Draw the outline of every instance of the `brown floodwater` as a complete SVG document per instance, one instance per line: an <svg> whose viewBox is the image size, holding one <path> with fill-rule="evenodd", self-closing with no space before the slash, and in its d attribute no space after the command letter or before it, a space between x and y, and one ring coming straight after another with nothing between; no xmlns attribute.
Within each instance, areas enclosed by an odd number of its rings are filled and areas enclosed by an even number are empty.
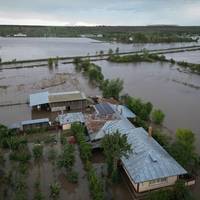
<svg viewBox="0 0 200 200"><path fill-rule="evenodd" d="M197 140L197 149L200 154L200 76L194 74L182 72L178 70L178 66L165 63L153 63L121 64L106 62L108 61L98 61L97 64L101 66L105 78L120 78L124 80L124 88L123 93L128 93L133 96L152 102L155 107L163 110L166 115L164 125L174 132L178 128L189 128L195 133ZM88 95L95 95L100 94L100 91L89 84L87 79L82 74L76 73L72 64L63 65L61 64L56 68L41 67L37 68L5 69L0 70L0 105L19 103L23 105L6 106L4 107L0 106L0 123L9 125L18 121L41 117L44 115L40 113L32 113L30 107L26 104L30 93L33 93L43 91L57 92L62 91L79 90L83 91ZM51 170L51 166L45 163L41 170L45 173L46 171ZM195 194L200 195L198 189L194 188ZM33 168L32 173L36 173L37 169ZM63 185L65 185L62 178L60 180ZM48 186L43 185L45 191ZM51 176L43 178L52 179Z"/></svg>
<svg viewBox="0 0 200 200"><path fill-rule="evenodd" d="M81 74L75 73L73 64L64 65L60 64L57 68L54 67L50 69L47 67L32 68L10 69L5 69L0 71L0 123L4 124L9 125L18 121L34 118L38 118L44 115L40 113L32 113L30 108L27 103L29 99L29 94L44 91L54 92L58 92L76 90L80 90L84 92L88 95L95 95L100 94L99 90L92 85L88 84L88 80L84 78ZM17 104L16 103L22 104L23 105L6 106L2 106L9 104Z"/></svg>

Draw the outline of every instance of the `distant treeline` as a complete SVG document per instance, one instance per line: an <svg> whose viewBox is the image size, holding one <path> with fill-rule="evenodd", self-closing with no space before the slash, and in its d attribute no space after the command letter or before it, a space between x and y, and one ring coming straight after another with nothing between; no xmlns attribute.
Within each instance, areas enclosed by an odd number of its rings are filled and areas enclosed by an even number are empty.
<svg viewBox="0 0 200 200"><path fill-rule="evenodd" d="M171 58L172 59L167 59L164 55L160 55L156 54L157 53L152 54L145 50L143 54L127 55L123 56L117 55L111 55L108 57L108 61L118 63L128 63L145 62L158 62L156 61L164 62L168 62L172 64L176 64L182 68L194 73L199 74L200 74L200 64L190 63L183 61L175 61L175 60Z"/></svg>
<svg viewBox="0 0 200 200"><path fill-rule="evenodd" d="M29 37L78 37L81 35L96 35L101 34L105 38L109 39L113 38L120 41L125 42L129 37L135 36L138 41L139 42L143 41L148 43L151 39L153 42L158 42L163 40L162 38L160 39L161 35L166 40L173 40L173 38L178 39L173 36L177 35L196 35L200 34L200 26L142 26L96 26L92 27L78 26L32 26L10 25L0 25L0 36L12 36L15 34L21 33L25 34ZM132 35L136 33L144 33L144 35Z"/></svg>

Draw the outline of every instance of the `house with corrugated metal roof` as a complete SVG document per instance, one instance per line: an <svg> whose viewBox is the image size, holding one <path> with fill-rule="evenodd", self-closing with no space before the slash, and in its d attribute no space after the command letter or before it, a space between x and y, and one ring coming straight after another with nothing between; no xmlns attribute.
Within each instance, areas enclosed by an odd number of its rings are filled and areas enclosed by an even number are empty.
<svg viewBox="0 0 200 200"><path fill-rule="evenodd" d="M85 118L82 112L77 112L75 113L70 113L59 115L58 114L57 120L64 131L65 130L69 130L71 128L71 124L77 122L82 123L80 124L84 124L85 122Z"/></svg>
<svg viewBox="0 0 200 200"><path fill-rule="evenodd" d="M115 119L105 121L103 125L97 131L90 135L90 139L92 144L94 143L93 148L99 148L101 145L101 140L105 135L114 133L114 132L118 131L122 134L127 135L127 140L133 149L132 153L130 153L128 158L121 158L121 165L126 179L130 187L133 191L138 193L161 188L174 185L179 178L181 176L187 173L187 171L171 157L155 139L151 135L151 129L149 129L149 133L142 128L137 128L127 119L137 117L125 106L121 105L109 104L109 108L107 109L108 106L104 104L97 104L96 109L98 114L101 115L111 114L115 113ZM110 107L113 109L111 113Z"/></svg>
<svg viewBox="0 0 200 200"><path fill-rule="evenodd" d="M29 103L30 101L30 106L34 109L40 109L51 110L52 112L57 111L61 111L65 110L69 111L73 110L80 111L86 110L85 109L87 105L87 101L86 97L84 93L79 91L72 91L68 92L63 92L55 93L43 92L32 94L30 96Z"/></svg>
<svg viewBox="0 0 200 200"><path fill-rule="evenodd" d="M176 182L182 175L187 174L187 171L172 157L169 154L150 134L140 127L140 128L131 129L127 134L127 139L129 144L131 144L133 150L130 154L128 158L123 157L121 160L122 166L128 178L129 185L137 192L142 192L174 185Z"/></svg>

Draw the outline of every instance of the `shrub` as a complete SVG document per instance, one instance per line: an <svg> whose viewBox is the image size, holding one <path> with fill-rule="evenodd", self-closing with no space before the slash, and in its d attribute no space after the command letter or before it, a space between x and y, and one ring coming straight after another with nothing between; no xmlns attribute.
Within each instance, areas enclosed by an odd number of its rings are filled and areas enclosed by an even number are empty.
<svg viewBox="0 0 200 200"><path fill-rule="evenodd" d="M156 110L156 108L152 113L152 121L157 124L162 124L162 123L164 120L165 115L160 109Z"/></svg>
<svg viewBox="0 0 200 200"><path fill-rule="evenodd" d="M72 170L71 172L68 172L67 176L67 180L72 183L77 183L78 181L78 173L77 172Z"/></svg>
<svg viewBox="0 0 200 200"><path fill-rule="evenodd" d="M33 148L33 154L35 160L36 158L36 160L41 158L43 153L43 145L35 145Z"/></svg>

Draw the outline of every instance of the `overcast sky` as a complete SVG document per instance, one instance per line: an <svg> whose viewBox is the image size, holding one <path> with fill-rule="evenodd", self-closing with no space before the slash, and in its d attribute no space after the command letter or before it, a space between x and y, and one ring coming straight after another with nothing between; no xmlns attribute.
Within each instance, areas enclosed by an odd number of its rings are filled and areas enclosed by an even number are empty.
<svg viewBox="0 0 200 200"><path fill-rule="evenodd" d="M0 0L0 24L41 25L118 25L140 25L163 24L190 25L200 25L200 0L97 0L26 0Z"/></svg>

